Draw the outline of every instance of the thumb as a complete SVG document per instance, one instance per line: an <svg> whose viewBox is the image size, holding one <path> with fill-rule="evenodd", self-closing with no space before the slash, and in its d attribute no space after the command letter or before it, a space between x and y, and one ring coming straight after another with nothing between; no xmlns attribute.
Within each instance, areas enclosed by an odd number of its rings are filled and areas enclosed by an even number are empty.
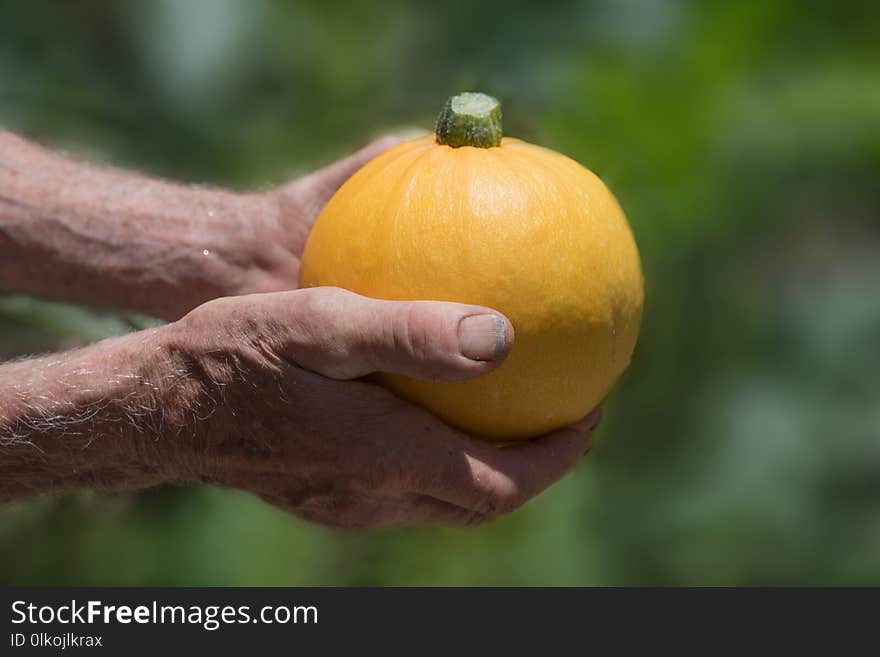
<svg viewBox="0 0 880 657"><path fill-rule="evenodd" d="M357 378L376 371L397 373L416 378L435 381L463 380L489 373L503 361L513 344L514 332L510 322L498 312L484 307L445 302L419 301L387 301L371 299L337 288L319 287L296 291L291 295L296 301L286 304L292 314L291 333L284 348L286 356L301 366L331 378L342 379Z"/></svg>
<svg viewBox="0 0 880 657"><path fill-rule="evenodd" d="M308 192L315 207L323 207L342 184L362 167L380 154L401 143L403 139L392 136L386 136L376 140L349 156L312 173L295 183L304 187Z"/></svg>

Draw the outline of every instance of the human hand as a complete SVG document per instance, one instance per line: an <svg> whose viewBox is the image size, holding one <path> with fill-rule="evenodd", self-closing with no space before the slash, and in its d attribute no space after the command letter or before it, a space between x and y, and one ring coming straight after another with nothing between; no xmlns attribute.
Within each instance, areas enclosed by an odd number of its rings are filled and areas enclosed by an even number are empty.
<svg viewBox="0 0 880 657"><path fill-rule="evenodd" d="M330 165L256 196L252 216L255 239L240 243L260 252L245 254L242 260L250 265L234 292L240 294L288 290L297 288L301 256L313 224L323 208L343 183L368 162L404 140L391 136L385 136L371 143L353 154Z"/></svg>
<svg viewBox="0 0 880 657"><path fill-rule="evenodd" d="M0 129L0 218L0 232L11 238L0 242L0 288L94 305L128 310L174 321L206 301L225 296L296 289L300 258L312 223L337 188L366 162L401 140L387 137L330 166L266 192L242 193L202 186L182 185L118 170L92 167L52 152Z"/></svg>
<svg viewBox="0 0 880 657"><path fill-rule="evenodd" d="M517 508L563 476L590 449L590 432L598 421L598 409L573 427L503 449L460 432L380 387L359 379L375 371L389 371L429 380L461 380L488 373L499 365L513 344L513 327L496 312L482 307L440 302L395 302L374 300L335 288L315 288L296 291L225 298L206 303L163 330L163 345L173 365L175 383L166 394L165 427L179 426L159 439L158 464L164 479L204 482L252 492L274 505L313 522L354 529L433 523L467 525L485 522ZM497 354L498 326L503 326L505 350Z"/></svg>

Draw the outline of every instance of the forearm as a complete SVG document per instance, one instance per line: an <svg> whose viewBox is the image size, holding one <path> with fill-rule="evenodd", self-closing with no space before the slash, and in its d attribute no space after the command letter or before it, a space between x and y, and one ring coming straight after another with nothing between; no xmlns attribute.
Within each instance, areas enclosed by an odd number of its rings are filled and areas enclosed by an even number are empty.
<svg viewBox="0 0 880 657"><path fill-rule="evenodd" d="M125 309L173 320L206 300L246 290L261 267L260 258L273 247L255 243L258 222L273 221L277 210L271 196L238 194L215 189L182 186L118 171L87 166L32 145L9 133L0 131L0 288L91 304Z"/></svg>
<svg viewBox="0 0 880 657"><path fill-rule="evenodd" d="M0 502L30 494L84 488L140 488L153 485L167 478L169 442L178 438L187 426L186 407L188 377L170 356L163 335L165 327L109 340L76 351L0 365Z"/></svg>

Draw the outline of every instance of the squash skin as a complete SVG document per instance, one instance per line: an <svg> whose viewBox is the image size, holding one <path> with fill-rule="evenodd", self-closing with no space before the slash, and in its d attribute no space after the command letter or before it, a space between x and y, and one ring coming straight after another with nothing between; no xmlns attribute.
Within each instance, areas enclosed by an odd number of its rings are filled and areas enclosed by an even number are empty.
<svg viewBox="0 0 880 657"><path fill-rule="evenodd" d="M638 334L644 300L643 279L637 247L626 219L615 198L598 177L574 161L551 150L506 137L496 148L452 147L436 143L433 134L398 145L364 166L338 190L316 221L305 248L300 271L300 287L335 286L378 299L451 301L487 306L506 314L515 329L515 343L505 362L489 375L463 382L442 383L419 381L395 374L378 374L378 380L398 395L428 409L447 422L470 433L501 441L530 438L575 422L597 406L630 362Z"/></svg>

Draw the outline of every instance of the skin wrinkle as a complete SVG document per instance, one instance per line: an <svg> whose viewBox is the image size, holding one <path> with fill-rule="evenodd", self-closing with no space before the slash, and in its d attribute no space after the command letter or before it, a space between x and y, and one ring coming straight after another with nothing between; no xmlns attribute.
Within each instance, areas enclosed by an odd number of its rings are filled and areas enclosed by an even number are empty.
<svg viewBox="0 0 880 657"><path fill-rule="evenodd" d="M86 167L0 131L0 200L0 246L5 257L0 263L0 287L38 294L124 308L173 320L205 299L240 290L245 283L264 288L281 288L270 271L264 276L257 272L277 266L288 276L283 253L270 246L280 242L274 235L258 235L277 220L278 205L273 194L252 195L240 194L199 186L182 186L98 167Z"/></svg>
<svg viewBox="0 0 880 657"><path fill-rule="evenodd" d="M62 243L54 248L53 253L77 252L82 259L88 259L91 254L112 254L105 257L104 266L115 271L114 275L118 280L127 282L134 287L158 283L173 284L178 277L192 278L197 271L190 254L170 249L159 241L150 241L139 238L129 239L120 236L114 239L97 237L88 229L79 227L58 217L45 216L43 220L49 224L46 229L54 232L56 240L70 239L72 244ZM136 251L155 262L155 268L146 272L138 262L131 262L126 255L131 251ZM17 242L24 245L26 240L20 237Z"/></svg>
<svg viewBox="0 0 880 657"><path fill-rule="evenodd" d="M457 324L478 307L444 304L377 302L329 287L259 295L295 287L302 248L315 215L346 178L391 144L378 142L343 161L290 184L258 194L242 194L197 186L182 186L108 169L81 165L0 131L0 287L92 304L116 306L179 321L68 352L0 363L0 500L84 488L137 489L164 483L208 483L248 491L302 518L349 530L429 523L476 524L508 512L550 484L580 459L588 439L568 429L508 452L469 437L370 382L376 371L400 372L435 380L460 380L490 371L499 363L469 361L458 353Z"/></svg>
<svg viewBox="0 0 880 657"><path fill-rule="evenodd" d="M10 196L6 194L0 193L0 203L4 203L13 206L30 210L36 209L36 205Z"/></svg>
<svg viewBox="0 0 880 657"><path fill-rule="evenodd" d="M474 442L373 385L358 381L333 381L276 357L265 357L253 344L273 345L264 336L275 332L282 314L268 309L292 309L290 293L254 296L265 308L251 308L252 317L273 317L266 323L242 322L239 314L227 312L228 300L205 305L178 323L104 342L62 355L0 366L0 381L20 379L13 394L0 386L2 453L0 460L0 499L77 487L140 488L164 481L209 482L248 490L301 517L335 526L364 529L393 524L435 522L473 525L514 509L526 499L527 493L547 486L546 473L536 472L544 483L526 484L515 481L525 469L511 467L499 450ZM572 440L577 449L563 455L565 467L555 466L558 476L579 458L584 445ZM337 312L333 304L306 304L330 316ZM350 303L355 294L333 292L331 297L341 304ZM435 476L439 456L447 463L442 481ZM382 305L407 315L407 305ZM103 363L102 368L86 368L83 363ZM5 394L14 401L3 404Z"/></svg>

